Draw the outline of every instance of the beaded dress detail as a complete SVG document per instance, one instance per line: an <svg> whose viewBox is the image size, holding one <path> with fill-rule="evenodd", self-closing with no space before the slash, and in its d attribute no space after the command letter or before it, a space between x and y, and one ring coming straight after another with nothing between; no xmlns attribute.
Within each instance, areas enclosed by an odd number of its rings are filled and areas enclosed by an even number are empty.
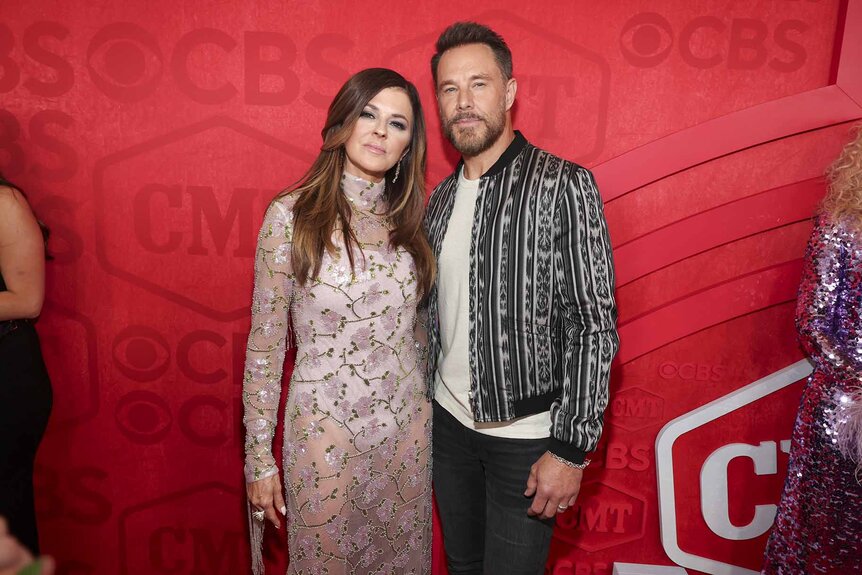
<svg viewBox="0 0 862 575"><path fill-rule="evenodd" d="M271 450L282 383L282 366L291 331L298 351L287 397L283 457L287 512L289 574L303 575L380 574L430 574L431 564L430 410L416 335L417 276L412 257L403 249L390 248L383 187L345 174L341 185L352 206L351 227L362 249L354 251L355 270L351 270L340 231L334 231L337 254L324 254L319 277L302 286L296 284L291 265L294 196L289 194L274 201L267 212L258 238L251 329L248 344L243 391L246 430L246 481L253 481L278 473Z"/></svg>
<svg viewBox="0 0 862 575"><path fill-rule="evenodd" d="M831 222L821 215L817 220L808 246L798 299L796 319L801 342L816 367L804 390L793 433L787 477L773 530L767 545L763 573L785 575L808 574L862 574L862 475L857 473L862 444L862 320L862 238L844 224Z"/></svg>

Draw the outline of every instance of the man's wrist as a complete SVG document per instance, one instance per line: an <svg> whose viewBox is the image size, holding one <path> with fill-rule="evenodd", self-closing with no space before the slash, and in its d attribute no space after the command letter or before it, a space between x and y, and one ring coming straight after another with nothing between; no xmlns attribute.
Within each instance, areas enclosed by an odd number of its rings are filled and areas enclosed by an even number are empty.
<svg viewBox="0 0 862 575"><path fill-rule="evenodd" d="M590 459L586 459L581 463L574 463L563 458L549 451L547 453L555 460L560 463L566 466L574 469L583 470L589 465L591 461Z"/></svg>
<svg viewBox="0 0 862 575"><path fill-rule="evenodd" d="M553 455L555 455L568 462L578 465L582 464L586 459L587 452L584 450L574 445L559 440L551 436L548 446L548 451Z"/></svg>

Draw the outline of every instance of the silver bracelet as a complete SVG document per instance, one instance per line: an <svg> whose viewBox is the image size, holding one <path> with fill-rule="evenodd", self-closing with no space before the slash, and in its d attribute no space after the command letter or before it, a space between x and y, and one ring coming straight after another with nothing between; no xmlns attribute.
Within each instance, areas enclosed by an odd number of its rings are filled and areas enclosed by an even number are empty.
<svg viewBox="0 0 862 575"><path fill-rule="evenodd" d="M586 459L580 464L569 461L563 458L552 452L548 451L552 458L561 463L569 467L577 469L583 470L591 463L591 459Z"/></svg>

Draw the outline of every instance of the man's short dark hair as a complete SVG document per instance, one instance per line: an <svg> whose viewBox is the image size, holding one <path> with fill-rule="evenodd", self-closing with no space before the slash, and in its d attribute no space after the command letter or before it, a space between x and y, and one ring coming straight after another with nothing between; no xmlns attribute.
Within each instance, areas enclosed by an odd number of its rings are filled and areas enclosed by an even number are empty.
<svg viewBox="0 0 862 575"><path fill-rule="evenodd" d="M431 69L435 87L437 83L437 71L440 58L448 50L461 46L471 44L484 44L491 48L505 81L512 77L513 69L511 51L502 36L484 25L474 22L456 22L443 31L436 42L436 51L431 60Z"/></svg>

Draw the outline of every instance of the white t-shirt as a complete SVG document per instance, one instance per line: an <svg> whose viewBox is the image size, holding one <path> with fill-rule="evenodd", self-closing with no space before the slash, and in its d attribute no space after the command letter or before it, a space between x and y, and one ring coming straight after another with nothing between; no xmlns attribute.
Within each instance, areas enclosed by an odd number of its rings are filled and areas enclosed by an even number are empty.
<svg viewBox="0 0 862 575"><path fill-rule="evenodd" d="M463 169L459 176L454 206L438 260L438 304L441 350L437 366L435 400L465 426L488 435L507 438L534 439L550 437L550 411L501 422L478 423L474 421L469 401L470 379L469 354L469 279L471 232L480 180L469 180L463 177Z"/></svg>

